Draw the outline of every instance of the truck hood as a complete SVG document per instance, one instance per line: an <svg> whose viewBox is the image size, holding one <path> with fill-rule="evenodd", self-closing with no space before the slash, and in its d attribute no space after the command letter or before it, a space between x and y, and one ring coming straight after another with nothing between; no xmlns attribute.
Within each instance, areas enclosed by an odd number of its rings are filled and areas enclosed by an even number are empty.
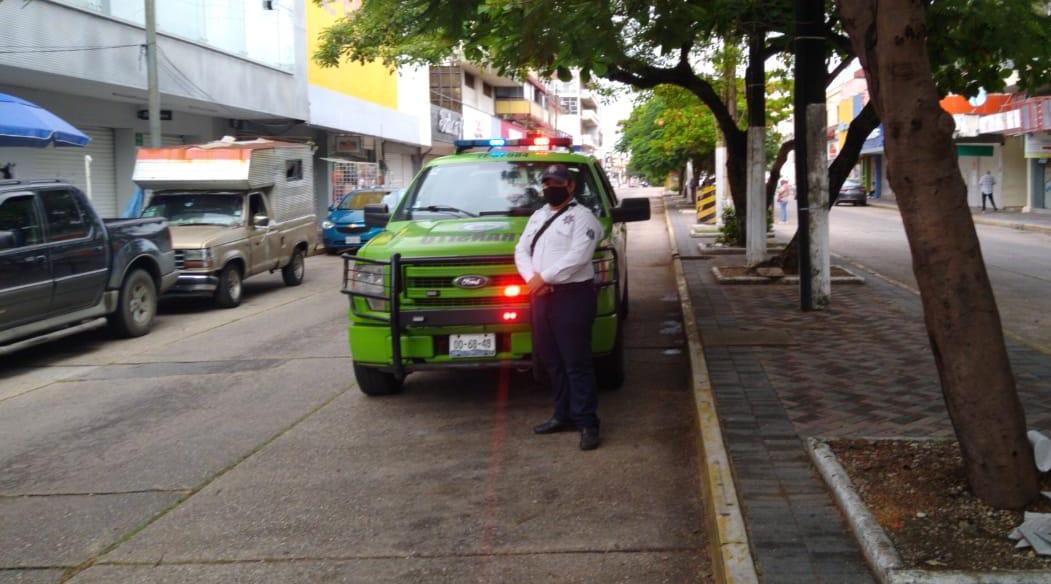
<svg viewBox="0 0 1051 584"><path fill-rule="evenodd" d="M226 227L215 225L186 225L182 226L170 226L171 235L174 249L199 249L236 241L244 237L244 227Z"/></svg>
<svg viewBox="0 0 1051 584"><path fill-rule="evenodd" d="M493 216L478 218L450 219L437 221L412 221L391 223L386 230L372 239L359 253L362 257L385 259L394 253L399 253L404 257L437 257L462 256L513 255L515 246L528 219L524 217Z"/></svg>

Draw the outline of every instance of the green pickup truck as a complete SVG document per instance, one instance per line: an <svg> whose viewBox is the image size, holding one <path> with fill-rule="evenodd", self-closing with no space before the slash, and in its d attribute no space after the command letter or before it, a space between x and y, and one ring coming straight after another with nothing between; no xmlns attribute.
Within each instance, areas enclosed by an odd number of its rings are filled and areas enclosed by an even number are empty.
<svg viewBox="0 0 1051 584"><path fill-rule="evenodd" d="M598 303L592 343L599 386L618 387L623 381L623 320L627 315L626 222L649 220L649 199L642 198L618 200L603 169L594 158L568 151L570 139L541 137L516 140L467 140L457 142L457 153L430 162L421 170L394 209L372 204L365 209L365 224L385 227L354 255L344 255L343 293L349 296L349 340L359 389L370 396L398 393L407 374L421 370L499 367L527 368L532 366L529 296L514 264L514 248L532 212L544 204L540 177L550 163L564 163L576 177L575 201L593 211L605 230L594 257Z"/></svg>

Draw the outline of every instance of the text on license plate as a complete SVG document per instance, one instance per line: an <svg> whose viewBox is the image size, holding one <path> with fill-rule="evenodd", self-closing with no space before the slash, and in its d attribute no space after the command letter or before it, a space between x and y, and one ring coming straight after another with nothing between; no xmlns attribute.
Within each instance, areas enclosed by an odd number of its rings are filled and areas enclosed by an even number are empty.
<svg viewBox="0 0 1051 584"><path fill-rule="evenodd" d="M361 237L357 235L353 235L355 236L346 236L345 239L345 243L348 244L357 244L361 242Z"/></svg>
<svg viewBox="0 0 1051 584"><path fill-rule="evenodd" d="M485 334L453 334L449 336L449 345L450 357L456 358L473 357L491 357L496 355L496 337L495 333L487 333Z"/></svg>

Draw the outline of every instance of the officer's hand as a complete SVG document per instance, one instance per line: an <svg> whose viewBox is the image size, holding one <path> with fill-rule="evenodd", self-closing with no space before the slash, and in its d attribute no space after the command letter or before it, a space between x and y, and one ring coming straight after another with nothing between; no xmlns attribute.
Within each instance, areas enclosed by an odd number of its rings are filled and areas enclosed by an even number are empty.
<svg viewBox="0 0 1051 584"><path fill-rule="evenodd" d="M527 283L528 289L530 294L534 294L541 288L546 284L542 278L539 274L534 274Z"/></svg>

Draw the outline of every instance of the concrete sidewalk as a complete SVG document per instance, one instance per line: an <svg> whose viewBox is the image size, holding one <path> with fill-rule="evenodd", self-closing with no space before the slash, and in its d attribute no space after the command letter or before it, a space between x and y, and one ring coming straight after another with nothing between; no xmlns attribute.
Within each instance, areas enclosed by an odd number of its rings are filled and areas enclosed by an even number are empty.
<svg viewBox="0 0 1051 584"><path fill-rule="evenodd" d="M1024 231L1030 231L1051 234L1051 213L1025 213L1018 211L1001 210L997 211L983 211L979 208L972 208L972 216L975 224L1003 227ZM897 211L899 210L896 202L876 199L868 199L868 206Z"/></svg>
<svg viewBox="0 0 1051 584"><path fill-rule="evenodd" d="M798 308L798 289L788 286L723 286L714 282L711 266L740 264L742 256L700 258L685 251L684 268L702 336L721 421L757 566L763 583L836 583L873 581L859 551L805 453L803 440L810 436L854 438L877 437L952 438L953 432L944 407L934 361L929 347L918 295L872 276L864 286L834 286L832 305L828 311L803 313ZM1030 427L1051 431L1051 356L1009 341L1008 348ZM693 216L685 209L672 211L679 250L697 250L696 240L688 235Z"/></svg>

